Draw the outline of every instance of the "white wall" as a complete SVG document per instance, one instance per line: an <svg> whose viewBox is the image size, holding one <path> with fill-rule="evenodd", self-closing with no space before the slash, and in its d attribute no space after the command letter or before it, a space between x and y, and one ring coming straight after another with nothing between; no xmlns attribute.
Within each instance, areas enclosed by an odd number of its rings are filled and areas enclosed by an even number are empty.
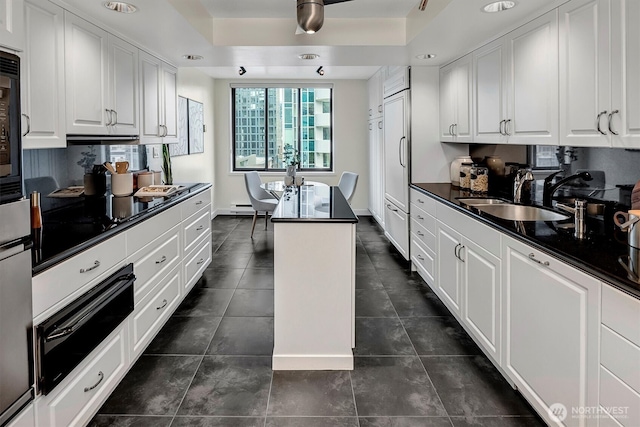
<svg viewBox="0 0 640 427"><path fill-rule="evenodd" d="M214 166L215 146L215 129L214 120L215 110L214 93L214 79L194 68L179 68L178 73L178 95L203 103L204 121L206 128L204 136L204 153L172 157L172 165L173 179L175 183L189 183L200 182L213 184L213 195L216 190L215 183Z"/></svg>
<svg viewBox="0 0 640 427"><path fill-rule="evenodd" d="M302 173L307 179L326 183L330 185L337 185L341 173L348 170L359 174L358 186L351 205L358 215L368 213L368 131L367 116L368 106L366 80L338 80L325 82L333 83L334 133L334 173ZM229 214L232 204L248 204L249 200L246 192L243 173L233 173L231 167L232 139L230 110L231 96L230 83L265 83L265 81L243 80L215 80L215 174L214 209L217 214ZM261 173L262 181L282 180L285 173ZM289 81L285 83L296 83L313 85L314 81Z"/></svg>

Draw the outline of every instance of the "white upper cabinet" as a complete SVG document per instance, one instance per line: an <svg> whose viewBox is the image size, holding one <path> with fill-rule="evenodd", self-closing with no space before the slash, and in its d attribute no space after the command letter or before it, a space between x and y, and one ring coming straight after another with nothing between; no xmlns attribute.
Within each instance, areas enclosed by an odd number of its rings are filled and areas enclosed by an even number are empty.
<svg viewBox="0 0 640 427"><path fill-rule="evenodd" d="M118 135L135 135L139 133L138 118L138 77L137 70L139 49L113 36L96 26L70 13L65 13L65 57L67 133L71 134Z"/></svg>
<svg viewBox="0 0 640 427"><path fill-rule="evenodd" d="M545 145L558 144L558 25L557 10L553 10L506 35L504 40L507 56L506 78L507 110L505 129L509 143Z"/></svg>
<svg viewBox="0 0 640 427"><path fill-rule="evenodd" d="M142 141L146 143L168 143L177 141L177 70L154 56L141 51L140 56L140 80L141 118L142 122L140 136Z"/></svg>
<svg viewBox="0 0 640 427"><path fill-rule="evenodd" d="M0 0L0 47L12 50L21 51L24 49L24 28L23 19L24 17L23 0Z"/></svg>
<svg viewBox="0 0 640 427"><path fill-rule="evenodd" d="M21 67L22 79L21 95L22 99L21 109L23 118L22 127L23 136L22 140L24 149L43 148L66 148L64 57L64 16L63 9L45 0L29 0L24 3L25 31L25 50Z"/></svg>
<svg viewBox="0 0 640 427"><path fill-rule="evenodd" d="M383 73L381 68L367 81L368 95L368 119L374 119L382 116L383 108L383 104L382 87L383 81L382 77Z"/></svg>
<svg viewBox="0 0 640 427"><path fill-rule="evenodd" d="M473 83L474 95L474 142L493 143L507 143L505 127L507 121L506 100L506 93L505 52L503 39L499 39L473 52L473 59L474 79Z"/></svg>
<svg viewBox="0 0 640 427"><path fill-rule="evenodd" d="M560 7L560 108L561 144L575 146L597 146L640 147L640 29L637 24L640 14L640 2L625 0L574 0Z"/></svg>
<svg viewBox="0 0 640 427"><path fill-rule="evenodd" d="M471 142L473 134L472 131L472 55L469 54L444 67L440 71L440 137L442 142Z"/></svg>

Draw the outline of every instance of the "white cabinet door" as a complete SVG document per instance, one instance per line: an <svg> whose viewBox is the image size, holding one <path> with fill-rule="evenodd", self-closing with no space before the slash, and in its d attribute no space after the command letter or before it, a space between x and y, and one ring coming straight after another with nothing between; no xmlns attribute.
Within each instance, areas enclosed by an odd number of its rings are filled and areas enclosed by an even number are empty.
<svg viewBox="0 0 640 427"><path fill-rule="evenodd" d="M454 82L454 76L455 68L453 63L440 69L440 124L440 140L444 142L449 142L453 141L453 125L455 121L454 104L454 95L455 91Z"/></svg>
<svg viewBox="0 0 640 427"><path fill-rule="evenodd" d="M506 62L503 39L499 39L473 52L474 88L474 142L497 143L507 143L504 127L507 119L505 90L506 86L505 66Z"/></svg>
<svg viewBox="0 0 640 427"><path fill-rule="evenodd" d="M177 141L177 70L155 57L140 50L139 58L141 117L141 124L140 139L146 143L168 143Z"/></svg>
<svg viewBox="0 0 640 427"><path fill-rule="evenodd" d="M549 407L555 404L563 404L569 415L565 421L566 425L589 425L586 418L571 418L572 409L588 408L597 405L599 328L600 282L594 278L578 271L559 261L516 240L504 238L503 254L504 354L502 367L523 394L545 420L550 423Z"/></svg>
<svg viewBox="0 0 640 427"><path fill-rule="evenodd" d="M178 141L177 119L177 69L163 62L162 67L162 83L163 87L162 98L162 115L165 128L163 143L170 143Z"/></svg>
<svg viewBox="0 0 640 427"><path fill-rule="evenodd" d="M623 147L640 148L640 25L640 2L633 0L611 0L611 44L612 48L611 85L612 96L611 111L619 111L611 116L611 131L618 133L612 135L612 144L616 147Z"/></svg>
<svg viewBox="0 0 640 427"><path fill-rule="evenodd" d="M137 135L139 131L139 121L138 98L139 94L138 83L138 48L114 36L109 36L110 77L110 107L113 111L111 118L110 133L116 135Z"/></svg>
<svg viewBox="0 0 640 427"><path fill-rule="evenodd" d="M410 247L409 244L409 218L408 214L402 211L388 201L385 201L385 211L384 215L385 235L398 250L403 257L407 260L409 260Z"/></svg>
<svg viewBox="0 0 640 427"><path fill-rule="evenodd" d="M472 127L472 57L470 54L440 69L440 129L441 141L446 142L471 142L473 136Z"/></svg>
<svg viewBox="0 0 640 427"><path fill-rule="evenodd" d="M26 1L24 5L25 29L25 50L21 67L22 79L23 149L39 148L65 148L66 144L64 52L64 16L63 9L47 1Z"/></svg>
<svg viewBox="0 0 640 427"><path fill-rule="evenodd" d="M562 145L579 146L609 146L611 142L608 127L608 115L611 111L610 93L611 77L609 64L610 60L609 0L573 0L559 8L560 99L560 140Z"/></svg>
<svg viewBox="0 0 640 427"><path fill-rule="evenodd" d="M378 70L367 82L368 94L368 115L369 119L374 119L382 116L383 108L382 86L383 82L382 75L382 71Z"/></svg>
<svg viewBox="0 0 640 427"><path fill-rule="evenodd" d="M384 100L384 172L385 197L406 213L409 209L409 184L408 179L409 145L407 123L406 119L409 112L407 97L404 91Z"/></svg>
<svg viewBox="0 0 640 427"><path fill-rule="evenodd" d="M462 238L458 233L441 222L438 222L437 227L436 243L437 247L436 262L436 269L437 281L436 292L441 299L448 307L453 312L459 316L461 308L461 285L462 277L461 258L459 258L459 252L462 245Z"/></svg>
<svg viewBox="0 0 640 427"><path fill-rule="evenodd" d="M467 329L476 338L476 342L483 347L486 353L492 357L496 363L500 364L501 347L501 327L500 323L501 319L500 295L501 287L501 260L484 249L479 245L467 239L462 239L463 246L460 251L460 256L464 261L463 265L462 298L462 319Z"/></svg>
<svg viewBox="0 0 640 427"><path fill-rule="evenodd" d="M382 131L382 119L369 120L369 161L370 173L369 178L370 182L369 191L369 211L377 222L384 227L383 199L384 197L383 174Z"/></svg>
<svg viewBox="0 0 640 427"><path fill-rule="evenodd" d="M70 13L65 12L65 57L67 134L107 134L110 114L107 101L108 75L108 33L96 26Z"/></svg>
<svg viewBox="0 0 640 427"><path fill-rule="evenodd" d="M521 144L552 145L558 144L558 27L557 9L546 14L526 24L505 36L505 43L508 54L507 78L508 90L507 104L508 114L507 132L509 136L509 143Z"/></svg>
<svg viewBox="0 0 640 427"><path fill-rule="evenodd" d="M20 51L24 49L24 32L23 19L24 15L23 4L23 0L0 0L0 47Z"/></svg>

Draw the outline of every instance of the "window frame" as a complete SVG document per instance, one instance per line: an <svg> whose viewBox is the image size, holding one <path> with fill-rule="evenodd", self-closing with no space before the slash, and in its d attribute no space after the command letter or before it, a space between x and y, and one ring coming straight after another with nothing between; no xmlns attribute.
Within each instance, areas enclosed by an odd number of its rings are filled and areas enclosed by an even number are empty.
<svg viewBox="0 0 640 427"><path fill-rule="evenodd" d="M230 84L231 133L230 167L232 173L242 173L250 171L255 171L263 173L284 173L286 168L269 168L269 129L271 117L269 113L269 89L283 89L288 88L297 89L296 147L302 158L303 131L302 124L302 94L304 89L329 89L329 96L330 150L328 167L302 167L302 163L298 165L297 171L308 173L334 173L335 158L334 153L335 149L334 138L334 99L333 84L320 84L310 82L298 84L265 84L261 83L247 84ZM236 89L260 89L264 90L264 125L264 167L238 167L236 160L237 151L236 130ZM317 108L314 107L314 115ZM314 134L318 133L314 128Z"/></svg>

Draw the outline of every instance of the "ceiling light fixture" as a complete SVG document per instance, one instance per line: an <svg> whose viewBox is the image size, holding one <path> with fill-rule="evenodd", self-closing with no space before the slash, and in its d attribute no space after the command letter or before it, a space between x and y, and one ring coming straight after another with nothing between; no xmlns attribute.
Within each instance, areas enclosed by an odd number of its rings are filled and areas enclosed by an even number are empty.
<svg viewBox="0 0 640 427"><path fill-rule="evenodd" d="M516 3L515 1L507 0L498 1L485 5L482 9L483 12L492 13L504 11L515 7Z"/></svg>
<svg viewBox="0 0 640 427"><path fill-rule="evenodd" d="M109 1L104 3L104 5L107 9L118 12L128 14L133 13L137 11L137 7L131 4L123 2L113 1Z"/></svg>
<svg viewBox="0 0 640 427"><path fill-rule="evenodd" d="M305 53L307 54L302 54L298 55L299 58L303 60L311 60L316 59L320 57L320 55L312 53Z"/></svg>
<svg viewBox="0 0 640 427"><path fill-rule="evenodd" d="M324 76L325 72L326 71L324 71L322 66L320 66L316 71L320 76Z"/></svg>
<svg viewBox="0 0 640 427"><path fill-rule="evenodd" d="M203 58L203 56L194 54L186 54L182 56L184 59L191 60L202 60Z"/></svg>
<svg viewBox="0 0 640 427"><path fill-rule="evenodd" d="M420 11L424 11L426 8L428 1L429 0L421 0L419 5L419 9Z"/></svg>
<svg viewBox="0 0 640 427"><path fill-rule="evenodd" d="M244 75L246 73L246 69L242 66L241 65L238 72L240 76Z"/></svg>
<svg viewBox="0 0 640 427"><path fill-rule="evenodd" d="M435 58L438 55L434 54L421 54L414 56L418 59L422 60Z"/></svg>
<svg viewBox="0 0 640 427"><path fill-rule="evenodd" d="M324 4L323 0L297 0L297 20L298 24L303 31L308 34L313 34L321 29L324 21Z"/></svg>

